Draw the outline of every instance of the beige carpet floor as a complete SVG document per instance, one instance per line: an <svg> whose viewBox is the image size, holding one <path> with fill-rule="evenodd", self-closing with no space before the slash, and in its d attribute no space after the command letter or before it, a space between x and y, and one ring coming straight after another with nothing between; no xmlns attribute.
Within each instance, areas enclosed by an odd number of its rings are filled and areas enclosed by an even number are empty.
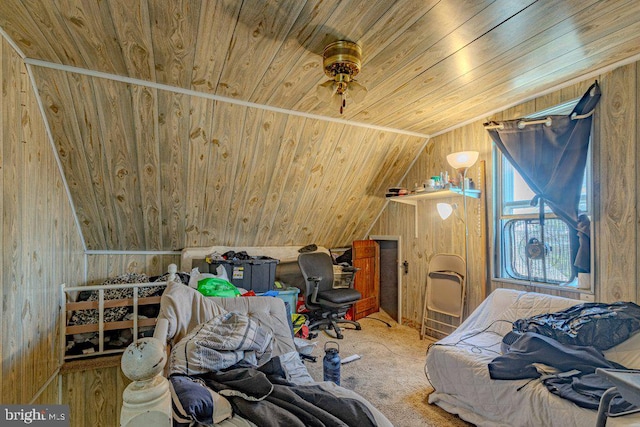
<svg viewBox="0 0 640 427"><path fill-rule="evenodd" d="M335 341L339 345L341 359L357 353L361 359L341 365L341 385L358 393L375 405L397 427L445 427L454 426L467 427L472 425L446 412L437 406L428 404L428 396L433 390L428 381L424 369L426 353L430 340L420 340L418 330L398 324L382 311L360 320L362 330L358 331L344 328L344 340L334 340L321 330L313 341L317 343L312 355L317 356L317 363L305 362L312 377L319 381L323 381L322 360L324 354L323 345L328 341ZM382 319L393 326L388 326L375 318Z"/></svg>

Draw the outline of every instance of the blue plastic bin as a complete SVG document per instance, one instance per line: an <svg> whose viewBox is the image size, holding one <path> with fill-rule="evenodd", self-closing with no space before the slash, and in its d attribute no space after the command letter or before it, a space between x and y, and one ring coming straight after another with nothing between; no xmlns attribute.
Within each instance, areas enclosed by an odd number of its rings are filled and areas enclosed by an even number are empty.
<svg viewBox="0 0 640 427"><path fill-rule="evenodd" d="M275 296L281 299L286 303L289 303L289 308L290 306L291 313L295 313L297 305L298 297L300 291L297 287L293 287L280 290L273 290L269 292L269 294L278 293ZM264 293L259 293L256 295L264 295Z"/></svg>

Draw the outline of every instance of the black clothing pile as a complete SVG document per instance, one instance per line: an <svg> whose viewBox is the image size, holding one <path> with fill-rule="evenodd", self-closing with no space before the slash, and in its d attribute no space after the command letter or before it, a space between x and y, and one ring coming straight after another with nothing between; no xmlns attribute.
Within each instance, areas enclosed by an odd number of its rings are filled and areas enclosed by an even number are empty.
<svg viewBox="0 0 640 427"><path fill-rule="evenodd" d="M366 405L358 400L335 396L316 384L304 385L295 385L287 382L281 374L267 364L259 369L247 368L232 368L226 371L210 372L199 376L209 388L226 397L230 402L234 412L258 425L268 427L349 426L356 427L376 427L375 418Z"/></svg>
<svg viewBox="0 0 640 427"><path fill-rule="evenodd" d="M253 260L273 260L273 258L266 256L254 256L248 255L246 251L241 251L237 252L230 250L221 255L217 257L213 257L214 260L242 261Z"/></svg>
<svg viewBox="0 0 640 427"><path fill-rule="evenodd" d="M591 409L597 409L601 398L605 391L614 385L595 373L596 368L626 369L624 366L606 359L602 351L621 343L640 330L640 306L630 302L620 302L611 304L595 303L580 304L555 313L549 313L518 320L513 324L514 333L519 335L510 345L506 353L495 358L488 366L491 379L512 380L530 378L540 378L550 392L573 402L579 406ZM617 414L640 410L620 397L615 397L610 407L610 414ZM555 374L544 374L540 365L553 368Z"/></svg>
<svg viewBox="0 0 640 427"><path fill-rule="evenodd" d="M580 304L558 312L543 314L514 322L513 330L517 332L533 332L553 338L564 344L593 346L601 350L606 350L624 341L640 329L640 306L631 302L617 302L612 304L598 303L588 303Z"/></svg>

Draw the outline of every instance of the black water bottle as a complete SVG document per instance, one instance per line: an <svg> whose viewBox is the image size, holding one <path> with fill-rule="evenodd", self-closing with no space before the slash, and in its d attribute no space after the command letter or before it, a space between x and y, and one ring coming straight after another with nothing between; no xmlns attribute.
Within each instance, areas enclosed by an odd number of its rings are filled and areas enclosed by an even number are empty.
<svg viewBox="0 0 640 427"><path fill-rule="evenodd" d="M327 341L324 346L325 355L323 359L323 377L324 381L333 381L335 384L340 385L340 374L341 360L339 354L339 347L337 343L333 341ZM335 344L335 348L331 347L327 348L327 345L332 343Z"/></svg>

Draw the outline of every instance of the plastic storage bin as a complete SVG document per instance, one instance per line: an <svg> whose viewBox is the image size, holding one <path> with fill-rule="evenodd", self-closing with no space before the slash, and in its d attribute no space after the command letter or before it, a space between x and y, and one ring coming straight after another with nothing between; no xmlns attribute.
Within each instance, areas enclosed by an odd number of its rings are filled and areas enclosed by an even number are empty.
<svg viewBox="0 0 640 427"><path fill-rule="evenodd" d="M276 267L279 261L274 259L252 259L250 260L230 260L216 261L210 265L210 271L214 271L218 264L223 265L226 270L229 280L233 284L237 287L248 290L252 290L257 293L265 292L274 289Z"/></svg>
<svg viewBox="0 0 640 427"><path fill-rule="evenodd" d="M291 313L295 313L297 304L298 296L300 290L297 288L288 288L281 290L277 290L278 294L275 296L288 303L291 311Z"/></svg>

